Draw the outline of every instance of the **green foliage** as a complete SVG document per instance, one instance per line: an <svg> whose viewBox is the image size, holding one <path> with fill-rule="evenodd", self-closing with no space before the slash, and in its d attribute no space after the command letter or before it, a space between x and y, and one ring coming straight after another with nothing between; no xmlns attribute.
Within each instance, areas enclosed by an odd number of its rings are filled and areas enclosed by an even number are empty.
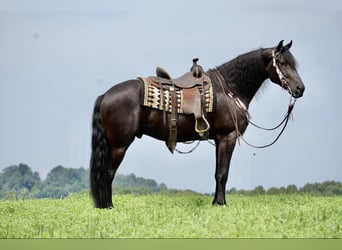
<svg viewBox="0 0 342 250"><path fill-rule="evenodd" d="M326 181L328 182L321 183L307 184L302 188L299 191L299 192L304 193L309 193L315 195L331 196L334 195L342 195L342 183L333 181Z"/></svg>
<svg viewBox="0 0 342 250"><path fill-rule="evenodd" d="M46 180L42 182L39 188L39 192L36 197L39 198L45 198L49 197L54 198L60 198L68 196L71 193L79 192L83 190L88 189L89 185L89 173L83 168L76 169L70 168L65 168L61 166L57 166L48 173Z"/></svg>
<svg viewBox="0 0 342 250"><path fill-rule="evenodd" d="M48 174L46 180L41 180L38 173L32 171L30 167L24 164L20 164L7 167L0 174L0 199L20 199L43 198L64 198L73 193L77 193L85 190L89 190L89 170L82 168L66 168L62 166L58 166L52 169ZM329 181L321 183L307 184L303 188L298 188L294 185L289 185L286 187L272 187L267 190L262 186L258 186L252 190L238 190L235 188L230 189L226 194L235 194L252 196L290 194L308 194L322 196L342 196L342 183L333 181ZM127 175L118 174L115 178L112 186L114 194L134 194L143 195L155 193L159 193L182 194L186 193L191 194L196 194L196 192L189 190L179 190L169 189L164 183L158 184L155 180L138 177L133 174Z"/></svg>
<svg viewBox="0 0 342 250"><path fill-rule="evenodd" d="M17 199L40 198L64 198L73 193L77 193L89 189L89 171L82 168L77 169L73 168L66 168L62 166L58 166L52 169L48 174L45 180L41 181L38 173L31 170L27 165L19 164L19 166L11 166L3 170L3 173L0 173L0 198L5 199ZM168 190L167 186L163 183L159 184L154 180L137 177L133 174L125 176L125 175L118 174L113 183L113 192L119 194L138 194L142 195L159 192L164 192Z"/></svg>
<svg viewBox="0 0 342 250"><path fill-rule="evenodd" d="M258 186L252 191L253 195L264 195L266 192L263 186Z"/></svg>
<svg viewBox="0 0 342 250"><path fill-rule="evenodd" d="M133 173L129 175L127 175L117 174L113 182L113 191L114 193L123 194L131 194L129 193L144 194L153 193L166 191L167 187L164 183L158 184L155 180L151 179L147 179L139 177L136 177Z"/></svg>
<svg viewBox="0 0 342 250"><path fill-rule="evenodd" d="M179 194L125 195L113 195L114 209L110 210L95 209L87 192L79 194L73 194L64 199L16 200L17 201L0 200L0 216L2 220L0 224L0 238L342 238L342 214L340 210L342 203L342 197L338 196L328 197L292 194L282 195L269 195L253 196L227 195L227 207L211 206L212 197L195 194Z"/></svg>
<svg viewBox="0 0 342 250"><path fill-rule="evenodd" d="M285 188L286 187L272 187L266 190L261 186L256 187L254 190L237 190L235 187L227 191L228 194L251 195L249 196L257 195L261 195L266 194L270 195L291 194L307 194L319 196L342 196L342 183L334 181L327 181L322 183L307 184L301 188L298 189L296 185L289 185Z"/></svg>
<svg viewBox="0 0 342 250"><path fill-rule="evenodd" d="M39 198L47 198L45 197L57 198L66 197L69 193L78 192L89 188L89 172L83 168L76 169L70 168L65 168L61 166L58 166L52 169L48 174L46 180L42 181L41 180L37 172L32 172L31 168L24 164L19 164L18 166L14 165L6 168L0 174L0 198L5 199L16 199Z"/></svg>
<svg viewBox="0 0 342 250"><path fill-rule="evenodd" d="M27 195L27 193L34 191L36 186L40 184L40 178L38 172L32 172L31 168L24 164L19 164L18 166L14 165L3 169L2 174L0 174L0 188L1 192L0 194L0 198L7 198L12 196L17 198L18 196Z"/></svg>

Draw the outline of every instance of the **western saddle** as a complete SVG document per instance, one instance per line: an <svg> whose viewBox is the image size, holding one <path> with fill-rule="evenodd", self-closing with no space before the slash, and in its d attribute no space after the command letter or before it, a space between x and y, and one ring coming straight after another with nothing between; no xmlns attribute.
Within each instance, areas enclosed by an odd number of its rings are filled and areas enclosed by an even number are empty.
<svg viewBox="0 0 342 250"><path fill-rule="evenodd" d="M197 64L198 58L193 58L193 64L189 72L178 78L171 78L170 74L164 69L160 67L156 67L156 76L152 76L146 79L148 81L159 88L162 93L164 91L169 93L169 97L164 94L160 94L159 101L162 106L161 108L164 112L164 121L166 121L165 111L171 111L171 119L169 125L169 138L167 144L168 149L173 153L175 149L177 141L177 113L193 114L195 118L195 130L201 138L205 137L210 128L210 124L205 117L206 107L206 102L208 98L204 93L210 88L212 88L210 79L201 66ZM164 104L168 101L163 99L170 99L171 107L163 107ZM182 97L179 99L178 92L181 92ZM180 108L183 112L178 112Z"/></svg>

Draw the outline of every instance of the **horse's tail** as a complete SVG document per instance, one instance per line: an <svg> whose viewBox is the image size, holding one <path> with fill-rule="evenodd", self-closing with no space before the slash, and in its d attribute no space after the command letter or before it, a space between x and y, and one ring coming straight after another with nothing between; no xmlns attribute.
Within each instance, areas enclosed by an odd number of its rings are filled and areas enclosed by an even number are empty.
<svg viewBox="0 0 342 250"><path fill-rule="evenodd" d="M90 183L91 193L95 206L99 208L103 208L107 206L108 191L107 188L108 179L109 159L108 141L103 127L102 122L100 111L101 102L102 102L104 95L98 97L95 103L94 112L93 110L92 127L91 157L90 162Z"/></svg>

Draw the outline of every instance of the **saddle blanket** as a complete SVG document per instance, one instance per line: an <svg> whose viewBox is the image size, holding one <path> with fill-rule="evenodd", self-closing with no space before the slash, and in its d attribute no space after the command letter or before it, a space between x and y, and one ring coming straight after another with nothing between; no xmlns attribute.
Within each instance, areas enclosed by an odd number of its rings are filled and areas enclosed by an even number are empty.
<svg viewBox="0 0 342 250"><path fill-rule="evenodd" d="M162 89L153 79L149 78L139 78L144 82L143 106L149 107L160 110L164 110L167 112L171 112L171 97L170 88L173 86L162 85ZM200 89L201 95L204 95L205 107L205 112L213 112L214 106L214 96L212 83L210 82L203 86L203 89ZM184 91L188 91L186 89L182 89L175 87L176 96L177 102L177 113L181 114L185 114L183 105L184 101Z"/></svg>

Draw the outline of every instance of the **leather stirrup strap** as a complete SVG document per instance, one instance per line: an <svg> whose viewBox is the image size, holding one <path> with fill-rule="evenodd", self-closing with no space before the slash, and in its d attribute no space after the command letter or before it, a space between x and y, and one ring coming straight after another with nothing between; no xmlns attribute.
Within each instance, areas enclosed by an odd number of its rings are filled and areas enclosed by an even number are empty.
<svg viewBox="0 0 342 250"><path fill-rule="evenodd" d="M161 108L163 111L163 122L165 125L167 121L166 120L166 110L165 106L167 105L164 100L164 92L163 87L161 82L159 81L160 97L160 104Z"/></svg>
<svg viewBox="0 0 342 250"><path fill-rule="evenodd" d="M168 147L171 152L172 153L173 153L176 147L177 139L177 98L175 89L174 85L169 88L171 95L171 120L169 128L169 134Z"/></svg>

